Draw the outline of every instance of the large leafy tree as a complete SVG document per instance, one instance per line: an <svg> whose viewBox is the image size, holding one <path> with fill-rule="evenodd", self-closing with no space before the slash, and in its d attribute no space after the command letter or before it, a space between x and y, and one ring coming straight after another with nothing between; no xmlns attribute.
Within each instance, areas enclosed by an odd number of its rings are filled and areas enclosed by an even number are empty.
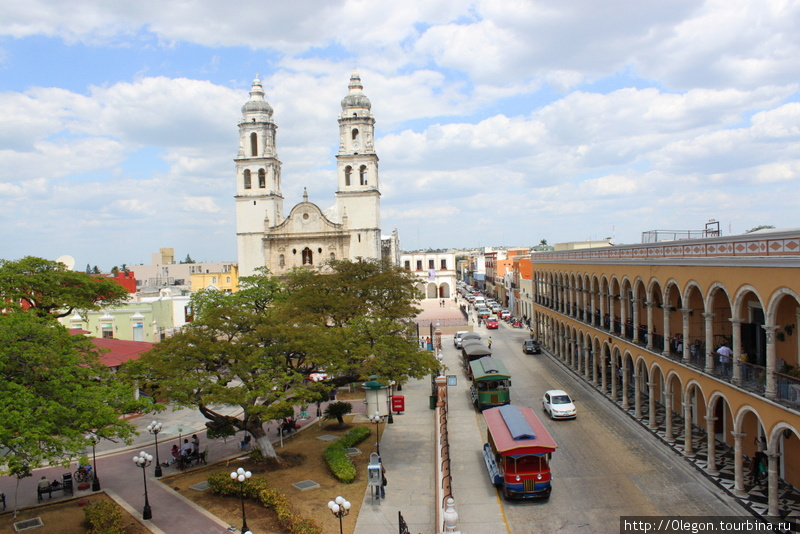
<svg viewBox="0 0 800 534"><path fill-rule="evenodd" d="M88 338L72 335L51 317L40 317L27 311L15 310L0 315L0 412L3 416L0 420L0 473L14 475L19 479L31 475L31 470L44 464L66 464L81 453L90 443L87 433L106 438L129 440L134 431L131 425L119 419L120 412L141 409L140 402L134 401L133 390L115 379L104 365L99 362L97 350Z"/></svg>
<svg viewBox="0 0 800 534"><path fill-rule="evenodd" d="M284 416L292 406L320 400L325 389L378 374L385 380L405 381L408 377L422 377L437 368L437 362L429 353L419 350L415 336L410 336L409 317L416 313L414 279L402 271L383 262L332 262L328 275L306 270L295 271L285 281L269 277L266 272L240 279L240 292L229 294L213 291L201 291L192 298L196 320L181 333L162 342L138 361L130 363L125 372L152 385L157 391L182 406L196 406L209 420L208 427L215 429L227 427L249 431L264 456L277 456L263 428L264 422ZM211 407L221 405L242 407L240 417L223 415ZM316 383L307 379L309 374L324 370L330 378L326 383Z"/></svg>
<svg viewBox="0 0 800 534"><path fill-rule="evenodd" d="M121 303L129 297L127 290L111 279L89 275L84 272L72 271L60 262L29 256L18 260L0 260L0 300L4 301L3 307L21 307L39 316L63 317L71 314L75 310L96 310Z"/></svg>

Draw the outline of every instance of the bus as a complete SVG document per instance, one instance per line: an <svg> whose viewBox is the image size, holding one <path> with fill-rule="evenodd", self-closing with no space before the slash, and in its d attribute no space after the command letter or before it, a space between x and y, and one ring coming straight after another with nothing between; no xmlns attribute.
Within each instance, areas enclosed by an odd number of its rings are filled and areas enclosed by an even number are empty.
<svg viewBox="0 0 800 534"><path fill-rule="evenodd" d="M485 410L483 414L487 425L487 442L483 448L483 454L491 482L501 491L505 499L547 499L551 492L551 480L550 461L557 446L541 422L530 408L510 404Z"/></svg>
<svg viewBox="0 0 800 534"><path fill-rule="evenodd" d="M479 340L467 339L462 342L462 364L468 379L472 380L471 372L471 362L487 356L491 356L492 351L482 344Z"/></svg>
<svg viewBox="0 0 800 534"><path fill-rule="evenodd" d="M511 376L502 361L486 356L470 362L471 388L471 397L475 408L479 411L489 408L505 405L510 403Z"/></svg>

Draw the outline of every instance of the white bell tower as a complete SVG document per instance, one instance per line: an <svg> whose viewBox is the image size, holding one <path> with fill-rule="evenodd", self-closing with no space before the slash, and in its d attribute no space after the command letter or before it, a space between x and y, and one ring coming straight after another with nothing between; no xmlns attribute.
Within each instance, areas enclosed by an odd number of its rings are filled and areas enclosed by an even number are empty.
<svg viewBox="0 0 800 534"><path fill-rule="evenodd" d="M380 199L378 161L374 146L374 126L375 120L371 113L371 102L362 92L363 87L358 72L354 71L350 78L348 95L344 97L341 103L342 111L339 116L340 144L337 160L338 189L336 193L336 203L338 215L347 217L347 227L350 233L350 257L381 258Z"/></svg>
<svg viewBox="0 0 800 534"><path fill-rule="evenodd" d="M272 118L273 110L264 97L264 93L258 74L252 84L249 100L242 106L242 118L239 124L240 141L238 154L235 160L236 168L236 211L238 259L240 275L245 276L253 274L255 268L265 265L265 261L262 241L266 229L283 221L283 199L281 189L281 162L277 159L276 144L276 133L277 127Z"/></svg>

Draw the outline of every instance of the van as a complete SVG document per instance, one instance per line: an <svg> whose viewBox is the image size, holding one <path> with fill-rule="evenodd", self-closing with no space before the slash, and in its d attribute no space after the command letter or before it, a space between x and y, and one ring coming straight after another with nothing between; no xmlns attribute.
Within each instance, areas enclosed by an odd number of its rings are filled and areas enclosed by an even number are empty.
<svg viewBox="0 0 800 534"><path fill-rule="evenodd" d="M474 301L473 303L476 308L480 307L485 306L485 298L481 296L476 296Z"/></svg>

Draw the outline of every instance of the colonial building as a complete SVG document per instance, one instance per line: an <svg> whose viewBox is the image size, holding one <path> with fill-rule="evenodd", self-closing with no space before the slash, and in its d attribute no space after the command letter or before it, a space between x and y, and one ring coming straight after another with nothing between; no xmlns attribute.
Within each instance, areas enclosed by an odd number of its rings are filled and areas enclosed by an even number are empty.
<svg viewBox="0 0 800 534"><path fill-rule="evenodd" d="M260 79L253 80L249 99L242 108L242 118L239 124L240 144L236 160L236 205L238 260L241 277L251 275L260 267L267 267L272 274L282 274L296 267L324 269L329 260L388 257L397 264L398 248L396 231L382 244L380 221L380 186L374 129L375 119L371 112L371 102L363 93L359 73L351 74L348 93L341 102L342 111L339 115L339 148L337 156L337 186L334 206L325 211L310 201L305 191L302 201L284 215L281 166L276 147L277 126L273 118L273 109L266 101Z"/></svg>
<svg viewBox="0 0 800 534"><path fill-rule="evenodd" d="M412 252L400 254L400 265L407 271L415 273L419 281L416 286L426 299L448 299L453 297L456 285L455 254L450 252L446 253Z"/></svg>
<svg viewBox="0 0 800 534"><path fill-rule="evenodd" d="M740 235L532 254L534 334L539 336L548 350L579 375L687 456L704 458L700 465L710 477L720 477L736 497L755 493L766 498L765 514L778 516L781 492L787 483L798 488L800 482L800 230L774 231ZM763 451L768 465L766 487L756 485L748 459ZM732 452L733 464L723 466L719 461L724 451Z"/></svg>

